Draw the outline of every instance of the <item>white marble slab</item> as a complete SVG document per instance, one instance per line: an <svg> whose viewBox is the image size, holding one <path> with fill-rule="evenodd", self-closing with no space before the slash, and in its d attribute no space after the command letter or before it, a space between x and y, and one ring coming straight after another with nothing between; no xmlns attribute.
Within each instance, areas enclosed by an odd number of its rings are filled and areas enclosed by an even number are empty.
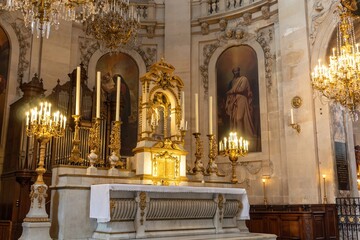
<svg viewBox="0 0 360 240"><path fill-rule="evenodd" d="M239 199L241 199L243 206L239 215L239 220L243 220L250 219L249 212L250 206L248 200L247 194L245 189L235 188L224 188L202 187L173 186L165 186L143 185L121 184L102 184L98 185L91 185L90 208L90 218L96 218L98 222L110 222L110 191L127 191L138 192L169 193L215 193L233 195L239 195Z"/></svg>

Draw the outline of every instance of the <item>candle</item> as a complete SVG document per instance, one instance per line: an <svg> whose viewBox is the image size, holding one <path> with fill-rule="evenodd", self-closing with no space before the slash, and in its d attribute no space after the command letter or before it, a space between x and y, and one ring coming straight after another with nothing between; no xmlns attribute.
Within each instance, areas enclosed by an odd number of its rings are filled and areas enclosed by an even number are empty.
<svg viewBox="0 0 360 240"><path fill-rule="evenodd" d="M195 97L195 132L198 133L199 133L199 108L198 95L196 92Z"/></svg>
<svg viewBox="0 0 360 240"><path fill-rule="evenodd" d="M100 97L101 89L100 85L101 81L101 73L99 70L97 73L97 77L96 94L96 118L100 118Z"/></svg>
<svg viewBox="0 0 360 240"><path fill-rule="evenodd" d="M120 93L121 79L119 75L117 78L117 85L116 100L116 116L115 120L118 121L119 121L120 105Z"/></svg>
<svg viewBox="0 0 360 240"><path fill-rule="evenodd" d="M209 96L209 135L212 135L213 134L212 127L212 96Z"/></svg>
<svg viewBox="0 0 360 240"><path fill-rule="evenodd" d="M30 125L29 124L29 112L26 112L26 126Z"/></svg>
<svg viewBox="0 0 360 240"><path fill-rule="evenodd" d="M291 120L291 124L294 124L294 117L293 110L291 107L290 114Z"/></svg>
<svg viewBox="0 0 360 240"><path fill-rule="evenodd" d="M80 115L80 88L81 90L80 81L80 75L81 71L80 67L77 67L76 82L76 94L75 115Z"/></svg>
<svg viewBox="0 0 360 240"><path fill-rule="evenodd" d="M182 91L181 94L181 101L182 117L182 122L184 125L185 119L185 100L184 91Z"/></svg>

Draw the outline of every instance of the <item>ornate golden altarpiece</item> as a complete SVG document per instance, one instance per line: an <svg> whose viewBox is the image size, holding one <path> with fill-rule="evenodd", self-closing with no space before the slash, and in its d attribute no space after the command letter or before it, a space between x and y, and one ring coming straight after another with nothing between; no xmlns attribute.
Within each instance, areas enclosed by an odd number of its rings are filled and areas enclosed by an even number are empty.
<svg viewBox="0 0 360 240"><path fill-rule="evenodd" d="M184 150L184 140L185 130L181 128L182 113L181 98L181 92L184 86L183 82L178 76L174 75L175 68L163 59L151 66L150 71L140 78L142 85L142 94L139 106L139 130L137 147L133 150L135 154L135 167L137 176L141 176L144 181L149 181L149 183L166 185L173 184L177 185L181 181L186 180L186 159L187 151Z"/></svg>

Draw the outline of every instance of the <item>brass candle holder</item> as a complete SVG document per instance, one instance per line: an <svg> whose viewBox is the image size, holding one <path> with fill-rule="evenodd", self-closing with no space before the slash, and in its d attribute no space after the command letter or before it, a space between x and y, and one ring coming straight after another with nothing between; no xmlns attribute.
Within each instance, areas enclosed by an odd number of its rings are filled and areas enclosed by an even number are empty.
<svg viewBox="0 0 360 240"><path fill-rule="evenodd" d="M263 190L263 196L264 194L263 199L264 205L267 205L268 203L266 195L266 178L262 178Z"/></svg>
<svg viewBox="0 0 360 240"><path fill-rule="evenodd" d="M119 163L120 158L121 140L121 121L113 121L112 128L110 136L110 143L108 147L110 148L111 152L111 154L109 158L111 169L110 167L109 174L111 171L115 171L115 167L119 164L121 165L123 164Z"/></svg>
<svg viewBox="0 0 360 240"><path fill-rule="evenodd" d="M219 153L223 156L228 156L230 161L231 161L232 167L232 176L231 183L235 183L234 184L238 182L236 174L236 168L237 162L239 157L241 157L245 156L248 152L248 141L242 138L243 137L237 138L237 133L231 132L230 131L229 138L224 138L224 141L220 141L219 146Z"/></svg>
<svg viewBox="0 0 360 240"><path fill-rule="evenodd" d="M26 113L26 133L29 137L34 136L40 144L40 150L38 167L36 168L37 178L35 183L31 187L30 197L31 201L31 206L30 210L26 216L24 222L48 221L48 216L45 210L45 200L47 196L46 192L48 188L46 184L44 183L43 176L46 171L44 167L45 158L46 152L46 144L50 141L51 137L59 138L63 136L65 131L66 123L66 119L63 115L58 112L53 114L53 120L51 117L51 104L46 102L47 103L40 103L40 110L34 107L31 111L31 117L29 112Z"/></svg>
<svg viewBox="0 0 360 240"><path fill-rule="evenodd" d="M90 153L88 156L90 166L88 169L89 171L97 169L94 166L94 164L98 163L98 158L100 150L101 141L100 134L100 127L101 119L99 118L95 118L92 127L90 128L89 137L89 141Z"/></svg>
<svg viewBox="0 0 360 240"><path fill-rule="evenodd" d="M70 163L76 165L82 165L84 161L81 157L80 154L79 144L80 144L79 134L80 126L79 128L80 119L80 115L72 115L72 116L74 119L75 125L73 141L72 142L73 146L69 160Z"/></svg>
<svg viewBox="0 0 360 240"><path fill-rule="evenodd" d="M324 191L323 204L327 204L327 200L326 189L326 175L324 175L326 174L322 175L323 179L323 189Z"/></svg>
<svg viewBox="0 0 360 240"><path fill-rule="evenodd" d="M195 158L196 159L194 164L193 173L198 174L202 174L204 173L204 169L203 164L201 159L203 155L203 146L202 141L200 138L201 133L193 133L193 134L195 138L195 143L196 147Z"/></svg>
<svg viewBox="0 0 360 240"><path fill-rule="evenodd" d="M217 145L214 134L209 134L208 136L207 134L209 141L209 153L208 158L209 156L209 161L206 170L207 174L211 175L218 174L218 168L216 162L215 164L215 159L217 156Z"/></svg>

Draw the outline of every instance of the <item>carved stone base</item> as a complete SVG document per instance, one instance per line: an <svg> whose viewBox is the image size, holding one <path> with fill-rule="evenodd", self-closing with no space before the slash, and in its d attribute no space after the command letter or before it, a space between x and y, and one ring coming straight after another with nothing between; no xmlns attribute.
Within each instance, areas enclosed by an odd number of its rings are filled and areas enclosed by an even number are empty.
<svg viewBox="0 0 360 240"><path fill-rule="evenodd" d="M51 240L50 234L49 234L51 223L52 222L48 221L46 222L23 222L22 226L23 228L23 232L21 238L20 236L20 240Z"/></svg>
<svg viewBox="0 0 360 240"><path fill-rule="evenodd" d="M115 168L110 168L108 171L108 176L119 176L119 170Z"/></svg>
<svg viewBox="0 0 360 240"><path fill-rule="evenodd" d="M48 215L46 212L45 206L48 186L44 183L40 184L36 183L31 186L30 198L31 204L30 209L24 221L31 222L42 222L47 221L48 217Z"/></svg>
<svg viewBox="0 0 360 240"><path fill-rule="evenodd" d="M86 175L97 175L97 168L93 166L91 166L87 168Z"/></svg>

